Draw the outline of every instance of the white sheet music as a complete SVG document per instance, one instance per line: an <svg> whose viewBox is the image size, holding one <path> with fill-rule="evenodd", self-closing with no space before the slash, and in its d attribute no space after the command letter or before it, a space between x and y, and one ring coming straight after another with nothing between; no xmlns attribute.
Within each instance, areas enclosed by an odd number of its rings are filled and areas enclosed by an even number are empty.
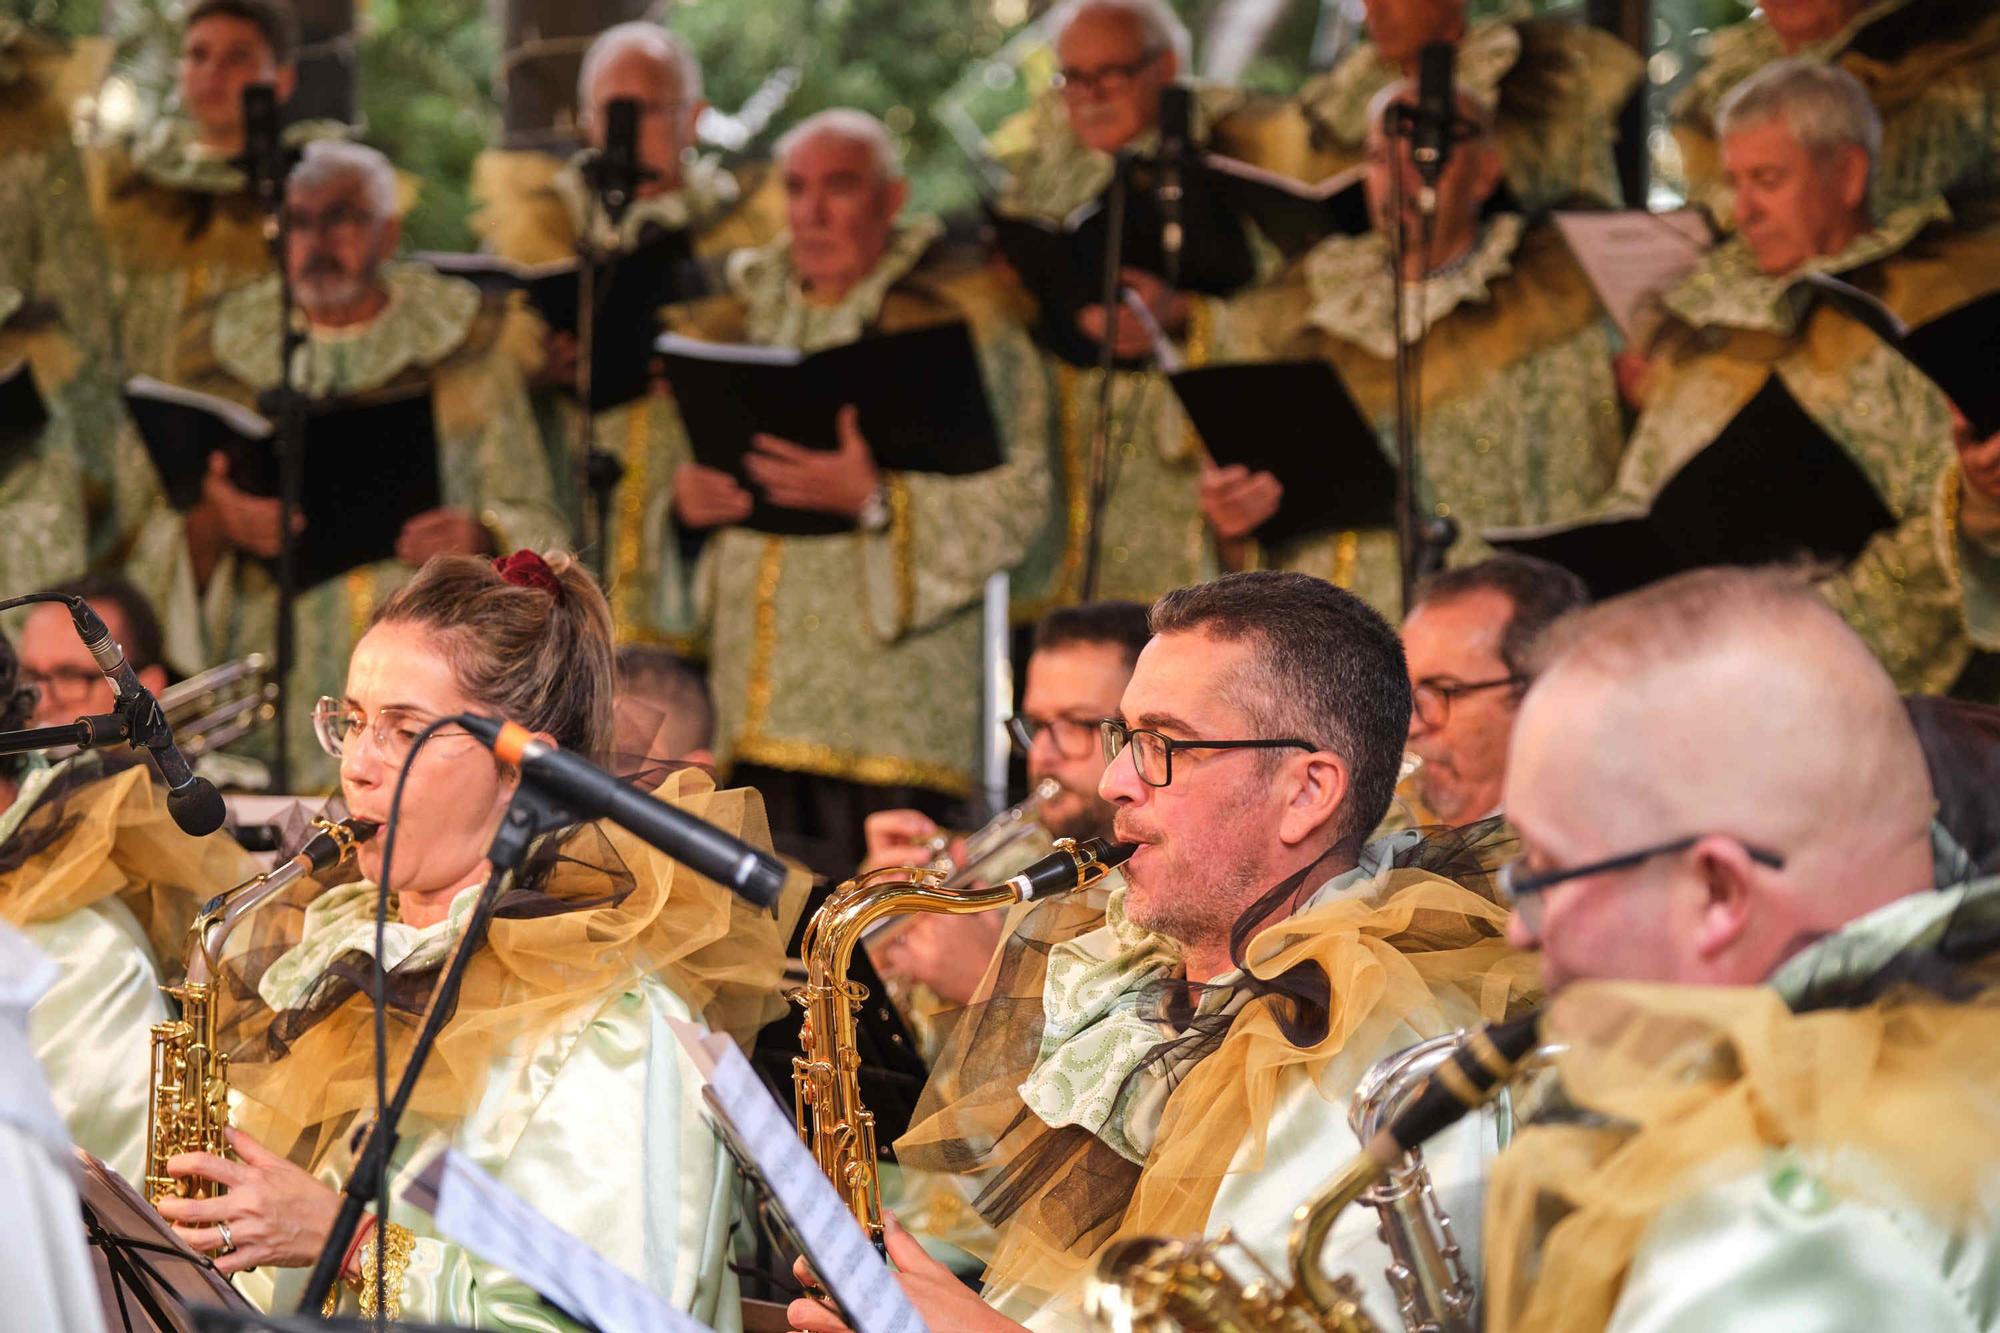
<svg viewBox="0 0 2000 1333"><path fill-rule="evenodd" d="M713 1333L709 1328L669 1305L656 1292L616 1267L585 1243L559 1227L448 1146L431 1158L402 1192L405 1200L431 1214L441 1234L488 1261L509 1271L558 1308L606 1333Z"/></svg>
<svg viewBox="0 0 2000 1333"><path fill-rule="evenodd" d="M713 1100L727 1120L740 1148L748 1154L796 1234L818 1278L839 1303L847 1322L859 1333L928 1333L927 1326L908 1302L887 1267L799 1139L795 1126L730 1038L709 1034L699 1025L668 1018L668 1022L707 1081Z"/></svg>
<svg viewBox="0 0 2000 1333"><path fill-rule="evenodd" d="M1707 224L1696 210L1687 209L1656 214L1638 210L1589 212L1557 211L1553 218L1605 308L1630 347L1644 342L1648 331L1640 326L1645 302L1678 284L1695 266L1711 241Z"/></svg>

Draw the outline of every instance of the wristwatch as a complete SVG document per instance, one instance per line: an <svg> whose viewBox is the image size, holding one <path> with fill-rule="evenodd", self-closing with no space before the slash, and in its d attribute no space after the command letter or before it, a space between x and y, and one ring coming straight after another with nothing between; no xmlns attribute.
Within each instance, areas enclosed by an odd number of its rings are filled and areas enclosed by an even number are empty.
<svg viewBox="0 0 2000 1333"><path fill-rule="evenodd" d="M889 527L891 520L887 483L880 483L865 500L857 516L857 522L860 529L871 534L883 532Z"/></svg>

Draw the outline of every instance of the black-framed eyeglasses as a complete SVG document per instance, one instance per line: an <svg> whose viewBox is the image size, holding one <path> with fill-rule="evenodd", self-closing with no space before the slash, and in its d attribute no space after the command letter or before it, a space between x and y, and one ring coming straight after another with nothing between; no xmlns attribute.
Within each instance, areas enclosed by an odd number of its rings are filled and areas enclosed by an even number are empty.
<svg viewBox="0 0 2000 1333"><path fill-rule="evenodd" d="M66 665L61 665L42 671L23 669L19 678L21 683L37 689L44 703L67 703L82 699L93 686L107 681L102 671Z"/></svg>
<svg viewBox="0 0 2000 1333"><path fill-rule="evenodd" d="M1523 870L1523 860L1510 861L1500 868L1497 878L1500 893L1532 935L1540 936L1543 896L1551 888L1568 881L1634 867L1656 857L1684 852L1710 834L1691 834L1665 842L1579 866L1532 873ZM1785 858L1780 854L1737 840L1751 860L1774 870L1784 869Z"/></svg>
<svg viewBox="0 0 2000 1333"><path fill-rule="evenodd" d="M1095 97L1115 96L1126 91L1136 79L1159 60L1163 52L1155 52L1128 63L1107 65L1088 70L1070 67L1059 69L1052 77L1052 86L1065 95L1090 94Z"/></svg>
<svg viewBox="0 0 2000 1333"><path fill-rule="evenodd" d="M1060 755L1067 759L1085 759L1100 743L1099 734L1100 721L1096 718L1082 719L1060 716L1044 719L1025 714L1017 714L1006 719L1005 723L1011 740L1024 756L1031 751L1038 737L1046 733Z"/></svg>
<svg viewBox="0 0 2000 1333"><path fill-rule="evenodd" d="M1295 738L1204 740L1184 740L1167 736L1155 730L1131 728L1116 719L1105 719L1099 724L1107 767L1122 752L1130 750L1135 771L1145 785L1157 788L1169 786L1172 780L1172 761L1175 751L1211 749L1215 750L1296 748L1311 752L1322 748L1312 742Z"/></svg>
<svg viewBox="0 0 2000 1333"><path fill-rule="evenodd" d="M1506 687L1516 687L1526 684L1526 678L1518 675L1509 676L1474 682L1460 682L1436 678L1427 678L1416 683L1412 689L1414 711L1426 727L1441 728L1448 719L1453 700L1463 695Z"/></svg>

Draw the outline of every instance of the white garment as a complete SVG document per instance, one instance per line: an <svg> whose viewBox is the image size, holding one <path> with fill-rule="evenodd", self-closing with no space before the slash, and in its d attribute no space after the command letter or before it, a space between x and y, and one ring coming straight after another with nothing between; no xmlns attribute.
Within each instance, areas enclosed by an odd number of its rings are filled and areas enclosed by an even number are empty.
<svg viewBox="0 0 2000 1333"><path fill-rule="evenodd" d="M12 926L0 921L0 1183L0 1237L0 1289L8 1328L97 1333L104 1328L99 1297L86 1246L69 1139L27 1038L28 1010L56 979L57 967Z"/></svg>

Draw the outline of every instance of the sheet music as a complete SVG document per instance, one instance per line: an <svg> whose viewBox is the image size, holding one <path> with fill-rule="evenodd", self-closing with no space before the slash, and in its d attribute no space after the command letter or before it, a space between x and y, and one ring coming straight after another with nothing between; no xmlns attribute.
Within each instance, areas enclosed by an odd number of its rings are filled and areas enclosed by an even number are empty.
<svg viewBox="0 0 2000 1333"><path fill-rule="evenodd" d="M847 1321L858 1333L929 1333L926 1324L908 1302L887 1267L799 1139L795 1126L730 1038L709 1034L699 1025L669 1018L668 1022L707 1081L710 1097L743 1151L749 1155L775 1203L788 1220L819 1280L838 1302Z"/></svg>
<svg viewBox="0 0 2000 1333"><path fill-rule="evenodd" d="M488 1261L506 1269L566 1314L607 1333L710 1333L709 1328L669 1305L654 1290L619 1269L585 1243L559 1227L448 1146L434 1155L402 1191L405 1200L431 1214L441 1234Z"/></svg>
<svg viewBox="0 0 2000 1333"><path fill-rule="evenodd" d="M1687 209L1656 214L1640 210L1553 213L1554 220L1628 346L1639 346L1651 330L1641 327L1642 311L1649 298L1662 294L1683 280L1701 258L1711 240L1707 224L1697 210Z"/></svg>

